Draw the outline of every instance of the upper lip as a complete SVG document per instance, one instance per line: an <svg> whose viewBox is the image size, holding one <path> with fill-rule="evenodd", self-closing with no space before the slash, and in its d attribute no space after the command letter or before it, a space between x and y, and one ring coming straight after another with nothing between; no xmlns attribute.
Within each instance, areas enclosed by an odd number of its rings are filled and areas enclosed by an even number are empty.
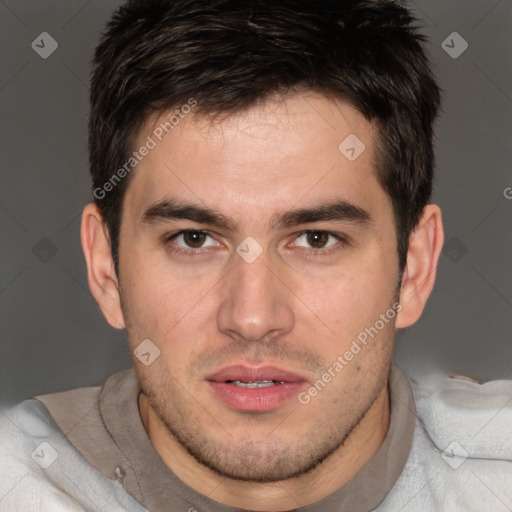
<svg viewBox="0 0 512 512"><path fill-rule="evenodd" d="M242 365L236 365L224 368L207 377L206 380L215 382L238 381L246 382L255 381L272 380L280 382L302 382L306 380L303 377L288 371L272 366L265 366L256 368Z"/></svg>

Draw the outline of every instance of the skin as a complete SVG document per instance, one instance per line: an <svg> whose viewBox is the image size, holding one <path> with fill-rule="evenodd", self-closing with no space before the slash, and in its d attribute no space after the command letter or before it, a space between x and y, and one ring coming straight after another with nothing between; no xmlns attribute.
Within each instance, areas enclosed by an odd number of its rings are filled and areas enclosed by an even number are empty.
<svg viewBox="0 0 512 512"><path fill-rule="evenodd" d="M441 213L438 206L428 204L410 241L407 263L400 289L392 202L376 180L374 168L375 127L347 103L306 92L268 102L239 114L212 119L189 114L138 164L125 195L119 248L120 270L119 281L113 268L107 230L95 205L90 204L84 209L81 234L91 290L111 326L126 330L131 352L147 337L160 349L160 355L147 367L134 356L133 360L143 392L139 398L140 417L157 452L174 473L192 488L222 503L252 510L282 511L315 502L344 485L372 458L382 443L389 425L389 401L387 383L396 328L411 326L419 318L433 287L443 239ZM272 412L249 414L230 409L213 394L204 378L231 363L257 367L273 365L303 376L306 390L346 351L360 332L372 325L399 299L402 310L305 406L294 397ZM236 225L236 229L222 229L190 220L162 219L144 224L140 219L150 206L170 197L219 211ZM288 210L307 208L335 200L345 200L367 211L370 222L330 220L277 228L271 221ZM354 133L367 147L353 163L338 150L339 143ZM164 239L184 229L209 230L202 249L189 246L184 238ZM254 262L248 264L235 250L250 235L263 250ZM348 243L318 233L313 240L300 234L306 229L344 234ZM162 119L150 118L138 137L141 144ZM180 255L171 249L189 250Z"/></svg>

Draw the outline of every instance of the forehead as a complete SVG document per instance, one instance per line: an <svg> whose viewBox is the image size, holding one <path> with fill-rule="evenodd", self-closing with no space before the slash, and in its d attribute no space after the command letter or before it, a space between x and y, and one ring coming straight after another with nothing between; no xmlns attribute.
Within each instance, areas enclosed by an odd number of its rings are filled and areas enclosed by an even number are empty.
<svg viewBox="0 0 512 512"><path fill-rule="evenodd" d="M325 200L345 199L369 207L387 199L375 176L375 149L376 127L348 104L311 93L270 101L246 111L232 115L213 117L182 111L176 116L176 110L151 117L140 132L135 150L150 142L152 147L137 165L126 193L126 203L130 205L129 210L141 213L149 205L163 200L168 196L179 197L223 211L226 215L250 218L275 215L278 211L295 206L305 206ZM173 127L162 137L162 127Z"/></svg>

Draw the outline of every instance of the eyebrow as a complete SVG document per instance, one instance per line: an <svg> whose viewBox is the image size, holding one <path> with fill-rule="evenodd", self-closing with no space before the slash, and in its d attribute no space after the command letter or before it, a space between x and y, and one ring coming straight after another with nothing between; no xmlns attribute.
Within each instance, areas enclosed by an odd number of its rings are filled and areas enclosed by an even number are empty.
<svg viewBox="0 0 512 512"><path fill-rule="evenodd" d="M341 221L363 226L370 224L372 219L369 213L361 207L344 200L332 201L306 208L297 209L282 213L276 214L270 218L270 228L275 229L287 228L299 225L324 221ZM221 213L210 208L173 199L164 199L152 205L143 212L141 222L144 226L175 219L183 219L210 225L229 231L237 231L237 226L235 222Z"/></svg>

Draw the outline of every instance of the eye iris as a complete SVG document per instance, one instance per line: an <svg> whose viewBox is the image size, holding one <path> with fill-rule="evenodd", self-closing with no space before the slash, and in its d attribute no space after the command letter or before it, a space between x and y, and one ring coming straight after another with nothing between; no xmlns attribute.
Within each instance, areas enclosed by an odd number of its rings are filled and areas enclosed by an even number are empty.
<svg viewBox="0 0 512 512"><path fill-rule="evenodd" d="M307 234L307 239L308 243L313 247L318 248L324 247L328 240L328 234L324 232L310 232L308 233Z"/></svg>
<svg viewBox="0 0 512 512"><path fill-rule="evenodd" d="M188 231L183 234L183 239L187 245L193 248L198 248L202 246L206 238L206 234L198 231Z"/></svg>

